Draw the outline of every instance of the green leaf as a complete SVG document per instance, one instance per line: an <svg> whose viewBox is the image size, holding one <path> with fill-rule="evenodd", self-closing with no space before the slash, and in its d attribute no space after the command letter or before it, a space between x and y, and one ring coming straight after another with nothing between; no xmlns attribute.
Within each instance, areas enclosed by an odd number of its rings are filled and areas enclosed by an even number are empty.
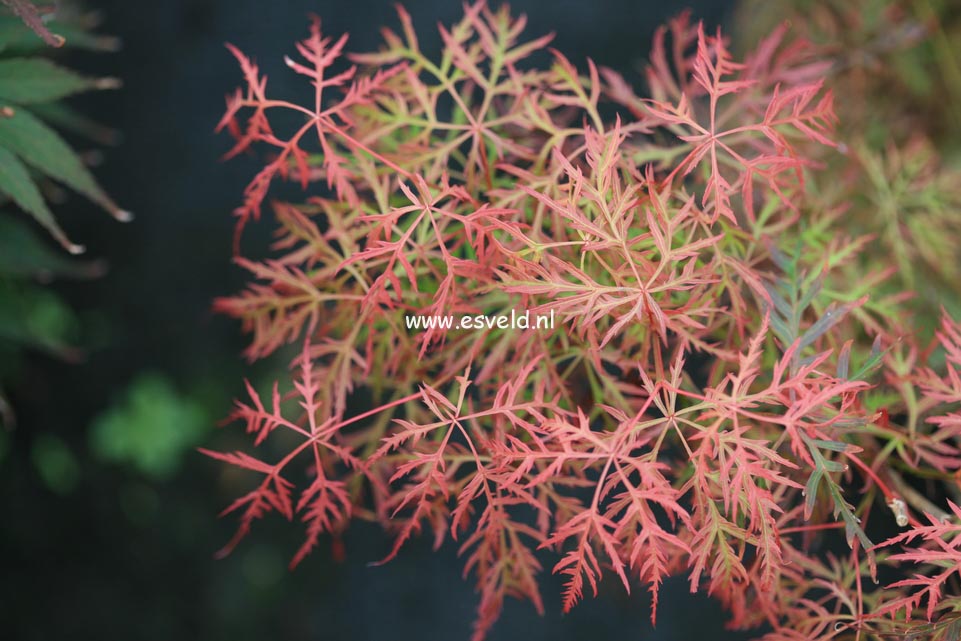
<svg viewBox="0 0 961 641"><path fill-rule="evenodd" d="M843 346L838 356L836 371L836 378L848 380L850 360L850 354L853 341L848 340Z"/></svg>
<svg viewBox="0 0 961 641"><path fill-rule="evenodd" d="M819 448L837 452L845 452L851 449L851 445L847 443L836 441L832 441L821 439L810 439L810 443L812 443Z"/></svg>
<svg viewBox="0 0 961 641"><path fill-rule="evenodd" d="M105 270L104 263L97 261L80 261L66 257L60 252L54 250L29 227L26 223L10 215L0 215L0 274L17 277L34 277L47 278L55 276L77 278L94 278L103 274Z"/></svg>
<svg viewBox="0 0 961 641"><path fill-rule="evenodd" d="M810 284L810 285L803 289L803 292L797 305L797 310L805 310L809 307L816 297L821 292L823 285L822 278L819 274Z"/></svg>
<svg viewBox="0 0 961 641"><path fill-rule="evenodd" d="M839 485L826 473L844 471L847 467L838 462L826 459L820 448L841 452L848 450L849 444L812 438L802 434L802 438L807 446L815 465L805 487L805 505L804 518L809 519L813 510L820 485L824 480L833 503L833 514L835 519L840 518L844 524L846 537L849 546L853 547L855 539L859 541L867 555L873 576L875 564L874 555L872 551L873 544L867 536L860 524L860 520L856 515L853 508L844 498Z"/></svg>
<svg viewBox="0 0 961 641"><path fill-rule="evenodd" d="M0 99L21 104L42 103L56 100L88 90L114 88L120 85L115 79L97 79L87 78L43 58L9 58L0 60Z"/></svg>
<svg viewBox="0 0 961 641"><path fill-rule="evenodd" d="M130 214L118 208L102 189L75 153L57 133L26 110L18 109L11 118L0 118L0 146L15 154L28 164L50 177L65 184L101 206L119 220L125 221L130 219Z"/></svg>
<svg viewBox="0 0 961 641"><path fill-rule="evenodd" d="M793 316L794 312L793 308L777 290L777 288L773 285L768 283L764 283L764 287L769 296L775 308L783 318L790 318Z"/></svg>
<svg viewBox="0 0 961 641"><path fill-rule="evenodd" d="M33 105L30 108L33 114L49 124L54 125L57 129L77 134L101 145L116 145L120 139L120 133L115 130L87 117L62 102Z"/></svg>
<svg viewBox="0 0 961 641"><path fill-rule="evenodd" d="M845 465L839 462L827 459L822 462L821 466L825 472L843 472L847 469Z"/></svg>
<svg viewBox="0 0 961 641"><path fill-rule="evenodd" d="M823 313L819 319L809 327L800 340L799 351L811 345L820 337L838 323L852 310L863 305L867 299L867 295L858 300L838 306L832 303Z"/></svg>
<svg viewBox="0 0 961 641"><path fill-rule="evenodd" d="M814 509L816 503L818 490L819 486L824 474L823 469L815 468L811 473L805 486L804 495L805 499L804 514L805 520L809 519Z"/></svg>
<svg viewBox="0 0 961 641"><path fill-rule="evenodd" d="M880 366L884 356L888 349L881 351L881 337L877 336L873 342L871 352L869 357L861 367L851 376L849 380L865 380L869 374Z"/></svg>
<svg viewBox="0 0 961 641"><path fill-rule="evenodd" d="M27 169L13 153L0 145L0 192L7 195L22 209L28 213L43 226L70 252L76 254L84 252L83 246L71 243L57 223L52 213L47 206L29 174Z"/></svg>

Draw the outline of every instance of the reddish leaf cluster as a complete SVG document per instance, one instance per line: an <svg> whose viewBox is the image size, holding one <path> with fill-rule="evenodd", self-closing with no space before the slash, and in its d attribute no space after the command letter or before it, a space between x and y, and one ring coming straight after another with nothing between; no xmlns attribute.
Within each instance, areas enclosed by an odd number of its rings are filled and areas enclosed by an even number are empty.
<svg viewBox="0 0 961 641"><path fill-rule="evenodd" d="M267 97L267 82L253 62L235 49L248 86L229 98L223 125L238 141L230 155L266 147L270 159L247 189L237 228L258 217L273 181L293 178L312 193L304 204L272 203L278 228L273 257L260 262L237 258L254 280L244 292L216 303L254 335L247 356L259 359L290 343L302 343L293 390L264 402L253 388L234 413L263 454L207 453L260 475L262 483L227 509L241 512L241 525L228 550L262 517L273 511L308 524L295 566L325 533L341 534L352 518L375 519L396 536L387 561L426 527L437 544L455 539L481 596L474 638L482 640L509 595L543 606L538 584L543 550L556 554L553 571L566 575L565 612L611 573L629 590L638 582L651 593L655 619L659 589L666 577L686 574L692 591L704 590L724 602L734 627L772 626L768 639L830 639L844 629L881 630L880 612L938 608L947 571L869 590L876 562L957 563L956 544L943 544L949 526L919 524L919 503L904 478L923 458L947 474L958 468L959 327L946 318L940 340L948 355L947 373L909 338L896 343L897 329L837 275L865 243L838 226L838 212L807 209L807 176L834 147L832 98L818 78L827 68L780 28L743 62L734 61L724 40L681 16L658 32L646 77L651 98L640 97L623 77L588 60L583 71L554 49L546 69L530 61L551 39L522 40L524 20L479 2L466 6L463 20L441 31L443 52L435 59L422 52L409 16L400 9L401 32L385 30L382 51L349 56L357 66L341 67L345 38L329 39L315 20L288 67L310 80L315 100L307 106ZM560 328L408 331L406 314L502 314L514 309L556 313ZM870 541L868 522L893 519L883 502L898 499L914 528L887 544L922 542L922 551L884 557ZM892 423L879 400L920 394L907 426ZM291 112L304 121L289 134L274 129L274 112ZM845 530L849 559L828 552L834 528ZM375 398L372 409L356 413L357 398Z"/></svg>

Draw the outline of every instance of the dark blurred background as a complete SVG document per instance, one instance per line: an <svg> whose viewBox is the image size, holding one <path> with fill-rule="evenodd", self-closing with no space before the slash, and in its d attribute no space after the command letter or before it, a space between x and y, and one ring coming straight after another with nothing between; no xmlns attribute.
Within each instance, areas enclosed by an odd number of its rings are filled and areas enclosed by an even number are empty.
<svg viewBox="0 0 961 641"><path fill-rule="evenodd" d="M273 518L259 525L231 556L217 561L212 555L230 537L235 522L215 516L236 495L235 481L221 466L194 451L199 444L222 450L242 445L243 439L215 428L248 377L258 384L283 375L285 355L250 366L238 356L245 343L237 324L209 312L212 298L239 290L246 276L231 264L232 211L256 166L254 158L219 162L230 141L213 133L226 94L240 84L240 71L222 44L229 41L259 60L275 95L295 95L305 89L281 61L306 30L308 13L321 15L326 33L351 32L350 50L376 49L381 24L396 24L390 0L267 2L263 0L88 0L85 6L103 14L101 30L124 40L120 54L76 55L68 61L95 74L122 77L123 89L78 100L77 107L124 133L120 145L106 149L97 176L116 200L137 215L135 222L121 226L77 198L57 209L70 236L110 263L110 272L101 279L54 286L76 311L77 335L87 350L82 364L34 355L21 364L16 384L7 390L18 413L18 428L0 435L0 486L3 497L0 542L0 638L22 640L124 639L129 640L395 639L454 641L469 638L476 598L451 545L434 554L427 541L417 541L386 567L367 567L388 550L389 540L374 526L354 525L346 536L346 560L333 562L328 539L292 574L285 566L302 538L301 527ZM543 577L547 616L540 618L529 604L510 602L490 638L494 640L641 639L744 639L723 631L721 611L709 598L690 596L684 579L670 581L662 591L656 631L649 624L649 602L642 589L630 597L613 581L567 616L560 615L559 579ZM689 5L710 27L725 22L729 1L527 0L511 4L529 17L528 35L556 31L555 46L581 65L586 57L629 74L648 53L652 31L666 19ZM437 48L436 22L450 23L461 14L460 2L407 2L426 48ZM255 255L269 231L270 221L248 228L244 250Z"/></svg>

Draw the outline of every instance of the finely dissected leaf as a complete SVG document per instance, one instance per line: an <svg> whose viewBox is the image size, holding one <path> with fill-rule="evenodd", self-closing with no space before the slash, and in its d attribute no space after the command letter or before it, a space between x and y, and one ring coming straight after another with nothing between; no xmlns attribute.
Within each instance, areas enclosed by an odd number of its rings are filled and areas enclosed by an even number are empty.
<svg viewBox="0 0 961 641"><path fill-rule="evenodd" d="M924 614L930 622L939 603L944 596L943 591L949 579L961 572L961 525L956 521L961 518L961 507L949 501L950 514L956 522L940 520L927 514L928 525L918 524L909 530L882 543L878 547L885 548L897 545L905 546L906 550L889 556L889 561L929 565L935 569L930 575L914 573L913 577L891 584L891 588L905 587L914 588L908 595L887 604L881 614L895 615L902 610L909 619L924 601L928 602Z"/></svg>
<svg viewBox="0 0 961 641"><path fill-rule="evenodd" d="M865 641L937 630L881 619L871 613L952 607L936 563L922 564L916 578L870 544L884 524L918 527L917 514L942 510L913 487L953 483L961 461L961 330L947 314L930 347L917 339L905 311L907 291L878 298L893 269L862 270L875 238L845 221L850 191L823 189L822 165L851 151L834 143L837 52L793 38L787 25L773 30L741 61L725 39L682 15L658 32L645 78L650 95L636 95L630 79L553 51L544 65L533 56L550 38L523 39L524 20L474 1L455 24L440 26L440 55L424 52L405 10L378 52L345 55L346 39L325 34L315 19L286 64L312 91L306 104L274 98L253 59L233 48L245 85L229 96L221 127L237 141L228 156L264 149L267 155L236 210L238 240L282 179L303 187L304 203L272 203L276 241L265 256L235 258L252 279L240 294L218 299L215 308L239 319L252 337L245 355L255 360L302 342L291 393L278 383L268 401L252 389L234 413L255 449L211 456L260 477L260 485L229 508L241 512L238 538L269 511L307 521L307 537L294 562L356 518L376 521L394 538L379 565L402 553L409 539L425 533L438 546L454 540L480 595L473 640L482 641L511 596L544 608L538 582L543 557L565 578L561 602L565 612L607 580L651 593L655 621L661 585L671 576L685 576L691 589L719 599L735 629L769 628L768 641L823 641L858 635ZM911 178L888 185L907 212L917 208L911 187L929 184L930 160L918 152L898 168ZM948 243L897 216L885 234L905 228L930 242L910 246L906 256L949 257ZM496 324L519 313L549 316L557 325L522 328ZM882 562L906 581L886 589L871 580ZM843 184L857 169L843 163L828 179ZM285 450L259 450L269 438Z"/></svg>
<svg viewBox="0 0 961 641"><path fill-rule="evenodd" d="M320 535L338 530L352 514L349 488L344 481L331 478L331 470L337 468L357 474L362 465L341 430L376 412L368 412L348 419L320 418L322 407L318 398L319 388L312 375L309 345L305 344L300 360L300 379L293 385L306 418L303 426L281 416L281 397L278 390L274 389L270 409L266 408L257 392L248 384L250 404L238 402L232 418L246 422L248 432L257 434L258 445L278 429L300 438L300 443L292 452L273 464L242 452L224 453L201 449L208 456L263 475L262 482L257 488L228 506L222 514L241 512L241 522L235 535L219 554L229 553L250 530L254 521L276 511L291 521L297 514L307 525L307 539L290 563L297 565L317 543ZM293 460L301 456L311 460L309 468L314 480L301 490L295 503L293 496L295 484L283 476L289 469ZM390 403L377 410L385 410L399 403Z"/></svg>
<svg viewBox="0 0 961 641"><path fill-rule="evenodd" d="M17 156L25 163L42 173L70 187L101 206L117 219L124 221L130 219L130 214L117 206L102 189L77 155L57 133L24 109L17 109L12 117L0 119L0 147Z"/></svg>
<svg viewBox="0 0 961 641"><path fill-rule="evenodd" d="M26 104L50 102L81 92L96 89L116 88L119 83L113 79L89 79L43 58L0 58L0 100L20 104Z"/></svg>
<svg viewBox="0 0 961 641"><path fill-rule="evenodd" d="M823 92L821 82L816 81L783 91L776 85L756 122L742 123L727 127L725 122L730 110L720 111L719 105L731 96L749 92L757 86L757 80L744 75L745 65L734 62L721 37L708 37L699 25L696 52L691 69L692 88L709 96L709 118L698 118L692 105L692 95L681 91L675 102L648 100L644 107L656 121L661 122L691 149L670 174L669 178L688 176L702 165L709 168L701 202L711 214L712 222L723 216L738 224L731 198L739 194L743 202L747 219L753 220L755 215L754 198L755 181L762 181L773 195L792 208L790 194L800 182L805 161L789 153L793 145L788 131L792 129L799 135L822 144L833 144L828 137L834 119L830 92ZM752 143L741 150L737 143L738 135L751 131L759 133ZM729 163L740 167L735 173L726 168Z"/></svg>

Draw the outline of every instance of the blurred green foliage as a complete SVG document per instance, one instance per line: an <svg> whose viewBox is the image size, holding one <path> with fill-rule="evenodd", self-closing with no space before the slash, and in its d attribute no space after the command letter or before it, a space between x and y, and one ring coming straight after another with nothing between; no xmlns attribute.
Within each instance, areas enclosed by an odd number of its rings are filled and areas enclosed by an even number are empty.
<svg viewBox="0 0 961 641"><path fill-rule="evenodd" d="M184 454L201 442L211 421L203 407L195 400L179 393L166 378L158 374L148 373L140 376L131 383L123 399L94 420L89 434L91 451L101 460L130 465L146 476L156 480L169 479L179 466Z"/></svg>
<svg viewBox="0 0 961 641"><path fill-rule="evenodd" d="M48 290L21 282L9 281L0 283L0 300L4 301L0 309L0 339L67 357L72 355L73 351L69 346L69 341L76 329L76 319L71 309L57 296Z"/></svg>
<svg viewBox="0 0 961 641"><path fill-rule="evenodd" d="M57 105L61 117L70 110L60 101L75 94L96 89L116 88L121 83L113 78L88 78L50 60L47 54L50 49L14 16L0 16L0 192L44 227L71 253L82 253L84 248L71 242L52 214L43 193L44 181L53 180L87 197L121 220L129 219L129 214L119 209L102 189L74 150L43 118L43 111L32 113L36 106ZM79 38L79 44L110 50L116 46L116 41ZM89 24L82 16L65 12L65 24L73 23L80 32ZM73 46L74 40L67 40L67 46Z"/></svg>
<svg viewBox="0 0 961 641"><path fill-rule="evenodd" d="M65 186L89 198L120 220L130 219L105 193L83 162L82 158L54 127L100 143L109 138L104 128L88 121L64 101L72 95L91 90L117 87L116 79L86 77L51 59L58 50L48 46L50 41L87 50L115 51L118 41L91 33L95 23L91 16L72 10L66 2L46 8L55 12L32 29L25 25L38 15L28 3L4 3L19 14L0 14L0 424L10 427L14 415L3 393L3 385L17 379L17 365L24 350L36 350L69 360L78 358L79 324L71 309L46 285L54 278L94 278L105 272L103 262L74 260L55 248L22 216L24 212L73 255L85 250L69 240L49 207L50 196ZM41 444L35 459L45 479L61 478L52 484L63 490L70 475L58 476L51 470L62 469L49 461L66 460L52 444ZM48 25L56 28L57 38L43 37Z"/></svg>

